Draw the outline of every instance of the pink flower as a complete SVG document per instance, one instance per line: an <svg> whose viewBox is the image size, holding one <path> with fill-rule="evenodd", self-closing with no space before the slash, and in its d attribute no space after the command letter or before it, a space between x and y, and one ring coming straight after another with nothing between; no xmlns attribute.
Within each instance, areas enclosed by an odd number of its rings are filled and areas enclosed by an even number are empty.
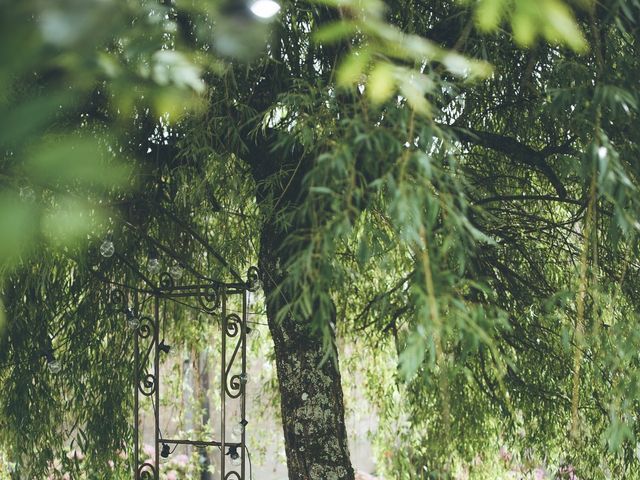
<svg viewBox="0 0 640 480"><path fill-rule="evenodd" d="M459 470L458 471L455 476L455 480L469 480L469 472L467 468L466 467Z"/></svg>
<svg viewBox="0 0 640 480"><path fill-rule="evenodd" d="M146 444L145 444L142 449L144 454L149 457L154 457L155 453L155 450L153 446Z"/></svg>
<svg viewBox="0 0 640 480"><path fill-rule="evenodd" d="M499 451L499 455L502 461L506 463L510 463L513 457L512 453L507 450L504 446L501 446Z"/></svg>
<svg viewBox="0 0 640 480"><path fill-rule="evenodd" d="M66 454L67 458L71 460L75 458L76 459L80 461L84 459L84 454L79 450L75 449L70 451Z"/></svg>
<svg viewBox="0 0 640 480"><path fill-rule="evenodd" d="M543 468L539 467L533 470L534 480L544 480L546 477L546 472Z"/></svg>
<svg viewBox="0 0 640 480"><path fill-rule="evenodd" d="M171 470L167 473L166 480L178 480L178 472L175 470Z"/></svg>
<svg viewBox="0 0 640 480"><path fill-rule="evenodd" d="M179 454L181 455L176 455L174 458L174 462L183 467L187 465L189 461L189 457L188 456L184 454Z"/></svg>
<svg viewBox="0 0 640 480"><path fill-rule="evenodd" d="M109 460L108 462L109 466L112 470L115 468L115 464L114 464L113 460Z"/></svg>
<svg viewBox="0 0 640 480"><path fill-rule="evenodd" d="M127 457L127 455L126 451L122 450L119 450L117 453L117 455L122 459L126 459Z"/></svg>
<svg viewBox="0 0 640 480"><path fill-rule="evenodd" d="M558 473L559 473L565 478L569 480L579 480L579 478L575 473L575 467L570 464L561 468L560 469ZM565 473L567 477L564 477Z"/></svg>

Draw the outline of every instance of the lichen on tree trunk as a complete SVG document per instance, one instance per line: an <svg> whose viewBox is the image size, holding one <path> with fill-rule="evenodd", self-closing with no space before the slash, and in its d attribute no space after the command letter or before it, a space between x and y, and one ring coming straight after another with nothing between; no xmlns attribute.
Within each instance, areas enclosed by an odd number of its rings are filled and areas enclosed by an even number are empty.
<svg viewBox="0 0 640 480"><path fill-rule="evenodd" d="M329 318L303 318L287 315L278 320L279 314L297 292L281 288L288 283L287 260L295 251L284 247L291 235L308 230L308 225L284 225L276 220L285 212L296 208L304 194L304 177L310 165L310 159L303 159L300 152L274 149L273 136L258 138L247 156L257 187L257 199L264 216L261 230L259 261L267 307L268 322L274 343L289 480L354 480L354 472L350 460L344 416L344 405L337 351L327 352L325 339L317 326L318 322L335 325L335 308L326 314ZM283 171L294 172L287 182L269 182L269 180ZM329 329L329 335L334 336L334 329ZM336 344L331 337L330 345Z"/></svg>
<svg viewBox="0 0 640 480"><path fill-rule="evenodd" d="M337 351L328 360L321 335L313 326L311 319L299 319L287 316L280 321L275 320L284 300L276 290L287 273L278 270L280 260L268 236L270 228L265 226L261 250L261 270L270 272L264 281L265 294L267 298L267 313L269 326L274 343L287 462L290 480L354 480L354 472L350 460L344 416L344 407Z"/></svg>

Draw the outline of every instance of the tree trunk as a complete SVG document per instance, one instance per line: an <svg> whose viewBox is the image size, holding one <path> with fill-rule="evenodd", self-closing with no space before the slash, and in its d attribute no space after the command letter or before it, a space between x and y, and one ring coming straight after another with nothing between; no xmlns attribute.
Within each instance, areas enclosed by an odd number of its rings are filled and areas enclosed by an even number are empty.
<svg viewBox="0 0 640 480"><path fill-rule="evenodd" d="M267 313L269 326L274 342L288 470L290 480L354 480L354 472L350 460L344 416L344 406L337 352L333 358L326 358L322 335L311 327L312 320L286 317L280 322L276 321L276 315L285 302L280 293L274 293L287 274L280 267L286 263L279 250L281 236L275 230L274 223L267 223L263 229L260 254L260 268L263 275L264 292L267 299Z"/></svg>
<svg viewBox="0 0 640 480"><path fill-rule="evenodd" d="M273 135L268 134L251 147L247 158L258 186L257 199L264 215L261 236L259 263L267 306L268 323L274 343L289 480L354 480L354 472L350 460L344 416L344 406L337 352L328 357L320 330L313 327L313 318L292 318L289 314L280 321L276 320L278 314L296 292L285 292L280 289L288 274L286 270L287 260L294 251L283 249L286 239L297 232L303 232L310 227L304 224L283 226L278 220L283 212L297 208L305 195L303 179L313 159L304 159L301 152L274 148ZM282 172L294 172L288 180L268 181ZM335 307L330 314L333 318L321 319L335 325Z"/></svg>

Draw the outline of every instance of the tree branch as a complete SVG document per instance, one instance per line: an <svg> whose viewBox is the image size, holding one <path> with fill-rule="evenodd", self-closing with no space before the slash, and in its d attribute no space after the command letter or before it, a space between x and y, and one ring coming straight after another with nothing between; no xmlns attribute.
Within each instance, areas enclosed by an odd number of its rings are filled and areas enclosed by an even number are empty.
<svg viewBox="0 0 640 480"><path fill-rule="evenodd" d="M547 178L554 188L561 199L566 198L567 192L565 187L554 171L546 161L547 157L553 154L572 154L576 152L568 145L552 146L548 146L541 150L536 150L512 137L492 133L468 128L453 127L459 141L481 146L503 153L518 162L534 168L540 172Z"/></svg>

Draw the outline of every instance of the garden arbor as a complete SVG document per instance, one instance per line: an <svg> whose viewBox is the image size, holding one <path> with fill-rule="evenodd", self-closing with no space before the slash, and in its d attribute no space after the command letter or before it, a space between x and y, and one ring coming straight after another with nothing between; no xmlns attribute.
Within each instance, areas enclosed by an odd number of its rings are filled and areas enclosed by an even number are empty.
<svg viewBox="0 0 640 480"><path fill-rule="evenodd" d="M133 479L160 479L161 459L166 459L182 444L202 449L213 448L219 451L218 471L215 478L223 480L243 480L247 478L246 417L245 388L247 380L246 367L246 344L249 294L257 289L259 282L258 268L250 267L245 280L222 259L218 259L230 273L233 281L227 282L209 278L192 268L175 263L168 271L160 273L161 266L155 255L150 255L147 268L149 276L134 268L133 276L141 281L140 285L115 284L109 293L108 300L115 314L122 315L132 333L133 355L134 424L133 429ZM162 433L162 375L161 364L171 351L170 343L166 336L166 324L171 314L172 303L205 315L218 324L219 340L219 414L217 432L209 438L170 438ZM144 457L141 447L143 440L142 428L144 413L151 411L153 418L153 452L150 458ZM108 257L114 254L108 239L101 248L102 255ZM194 279L193 284L182 281Z"/></svg>

